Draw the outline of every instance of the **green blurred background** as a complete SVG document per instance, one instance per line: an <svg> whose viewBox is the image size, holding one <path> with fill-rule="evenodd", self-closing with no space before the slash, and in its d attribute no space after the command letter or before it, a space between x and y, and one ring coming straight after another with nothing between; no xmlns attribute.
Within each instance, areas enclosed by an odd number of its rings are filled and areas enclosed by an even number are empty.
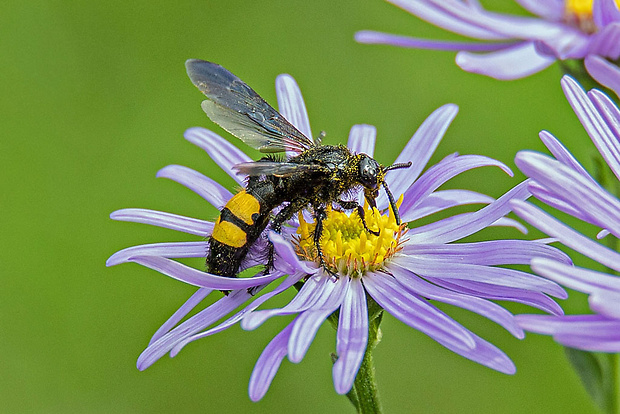
<svg viewBox="0 0 620 414"><path fill-rule="evenodd" d="M201 96L185 76L184 62L188 57L214 61L230 69L275 106L274 78L280 73L292 73L304 93L314 131L327 130L326 143L345 142L350 125L370 122L378 128L377 160L389 164L427 115L448 101L460 105L460 112L431 161L456 151L491 156L514 168L513 157L520 148L542 149L536 134L543 128L554 132L588 167L593 148L560 91L558 65L527 79L506 83L459 71L453 61L455 54L356 44L352 39L356 30L369 29L437 38L454 38L383 1L177 1L28 1L5 1L0 5L1 115L0 165L2 169L0 258L2 338L0 345L0 411L15 413L123 413L354 412L347 400L333 391L329 353L334 351L335 335L330 326L323 326L304 361L297 366L285 360L264 400L252 404L247 395L247 384L254 363L269 340L286 324L275 318L256 331L246 333L238 327L188 346L176 359L165 358L143 373L136 369L135 360L157 328L195 289L132 263L106 269L105 260L115 251L136 244L197 239L174 231L109 220L110 212L125 207L144 207L206 219L214 218L217 212L190 191L169 180L155 180L155 172L169 164L183 164L220 180L231 190L235 186L201 150L182 139L185 128L198 125L220 132L200 110ZM530 334L521 342L494 324L465 311L444 306L451 315L504 350L516 362L518 373L509 377L466 360L388 316L384 317L383 340L376 351L377 376L386 413L504 413L595 412L559 347L549 338ZM495 168L465 174L450 184L498 196L524 177L509 178ZM495 10L522 13L510 0L484 3ZM571 312L586 310L585 300L578 296L566 306ZM486 232L493 237L522 237L515 229ZM526 312L526 308L511 306L513 311Z"/></svg>

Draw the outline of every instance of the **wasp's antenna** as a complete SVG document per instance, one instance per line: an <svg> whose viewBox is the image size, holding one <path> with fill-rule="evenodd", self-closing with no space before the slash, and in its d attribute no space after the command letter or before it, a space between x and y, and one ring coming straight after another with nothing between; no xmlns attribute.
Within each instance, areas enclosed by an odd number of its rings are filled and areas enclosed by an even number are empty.
<svg viewBox="0 0 620 414"><path fill-rule="evenodd" d="M406 163L399 163L391 165L392 166L385 167L383 171L386 172L390 170L401 169L405 168L409 168L412 164L412 162L410 161Z"/></svg>
<svg viewBox="0 0 620 414"><path fill-rule="evenodd" d="M320 131L319 135L314 138L315 145L320 145L323 139L326 135L326 131Z"/></svg>
<svg viewBox="0 0 620 414"><path fill-rule="evenodd" d="M392 194L387 185L387 181L383 181L383 186L390 203L390 206L393 212L397 225L399 225L400 227L401 222L399 213L398 208L396 204L396 202ZM402 168L407 168L405 167L399 167Z"/></svg>

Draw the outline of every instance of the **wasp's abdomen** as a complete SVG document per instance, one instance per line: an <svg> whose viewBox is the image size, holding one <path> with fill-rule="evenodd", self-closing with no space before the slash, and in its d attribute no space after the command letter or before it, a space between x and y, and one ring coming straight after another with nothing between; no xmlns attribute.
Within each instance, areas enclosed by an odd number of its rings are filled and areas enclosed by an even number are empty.
<svg viewBox="0 0 620 414"><path fill-rule="evenodd" d="M221 243L233 247L240 248L247 244L247 232L249 227L255 225L255 220L258 216L260 212L260 202L252 195L243 190L231 198L223 209L216 223L211 237Z"/></svg>
<svg viewBox="0 0 620 414"><path fill-rule="evenodd" d="M250 192L242 190L230 199L222 210L215 224L210 240L210 248L207 260L207 268L210 273L228 277L235 277L238 272L241 263L247 254L250 247L256 240L267 224L269 216L269 211L261 211L261 202Z"/></svg>

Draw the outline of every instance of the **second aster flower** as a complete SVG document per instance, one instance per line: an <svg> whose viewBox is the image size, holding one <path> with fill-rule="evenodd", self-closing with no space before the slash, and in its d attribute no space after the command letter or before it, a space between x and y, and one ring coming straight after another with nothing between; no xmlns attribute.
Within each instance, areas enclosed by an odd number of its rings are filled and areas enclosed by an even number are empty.
<svg viewBox="0 0 620 414"><path fill-rule="evenodd" d="M591 351L620 353L620 278L613 272L620 272L620 254L598 242L588 238L532 204L514 201L514 212L542 231L578 252L598 262L609 269L609 273L571 266L544 258L536 258L532 263L532 269L539 274L573 289L588 294L590 307L594 314L557 316L541 315L517 315L520 326L534 332L552 335L557 342L569 347ZM620 200L600 185L559 141L546 131L542 131L540 137L556 159L531 151L520 151L515 160L520 169L532 179L530 191L546 204L583 221L603 229L598 237L620 237ZM565 76L561 83L568 100L590 137L614 175L612 185L617 187L620 176L620 110L605 94L595 89L586 93L574 79Z"/></svg>
<svg viewBox="0 0 620 414"><path fill-rule="evenodd" d="M511 80L528 76L547 68L556 60L581 59L592 57L606 58L615 61L620 57L620 13L616 0L516 0L519 4L538 17L528 17L496 13L484 9L477 1L463 0L387 0L416 16L448 31L477 40L472 42L466 41L442 41L414 38L371 31L362 31L355 34L357 41L363 43L380 43L413 48L457 51L456 62L463 70L505 80Z"/></svg>

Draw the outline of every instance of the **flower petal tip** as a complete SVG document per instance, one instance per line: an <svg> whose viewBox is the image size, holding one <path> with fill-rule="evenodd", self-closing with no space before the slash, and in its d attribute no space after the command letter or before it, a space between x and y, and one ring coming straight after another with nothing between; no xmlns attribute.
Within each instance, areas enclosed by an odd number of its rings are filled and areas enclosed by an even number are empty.
<svg viewBox="0 0 620 414"><path fill-rule="evenodd" d="M115 253L107 259L105 263L106 267L109 267L117 265L124 262L126 261L121 259L121 255L117 254L120 252L116 252L118 253Z"/></svg>
<svg viewBox="0 0 620 414"><path fill-rule="evenodd" d="M516 374L517 369L513 362L509 360L510 364L505 364L505 366L499 371L501 372L508 375L512 375Z"/></svg>
<svg viewBox="0 0 620 414"><path fill-rule="evenodd" d="M456 116L458 114L459 110L460 109L458 105L453 103L447 103L438 109L453 113L453 116Z"/></svg>
<svg viewBox="0 0 620 414"><path fill-rule="evenodd" d="M175 168L175 166L173 165L170 165L166 166L157 171L156 176L156 178L168 178L169 172Z"/></svg>

